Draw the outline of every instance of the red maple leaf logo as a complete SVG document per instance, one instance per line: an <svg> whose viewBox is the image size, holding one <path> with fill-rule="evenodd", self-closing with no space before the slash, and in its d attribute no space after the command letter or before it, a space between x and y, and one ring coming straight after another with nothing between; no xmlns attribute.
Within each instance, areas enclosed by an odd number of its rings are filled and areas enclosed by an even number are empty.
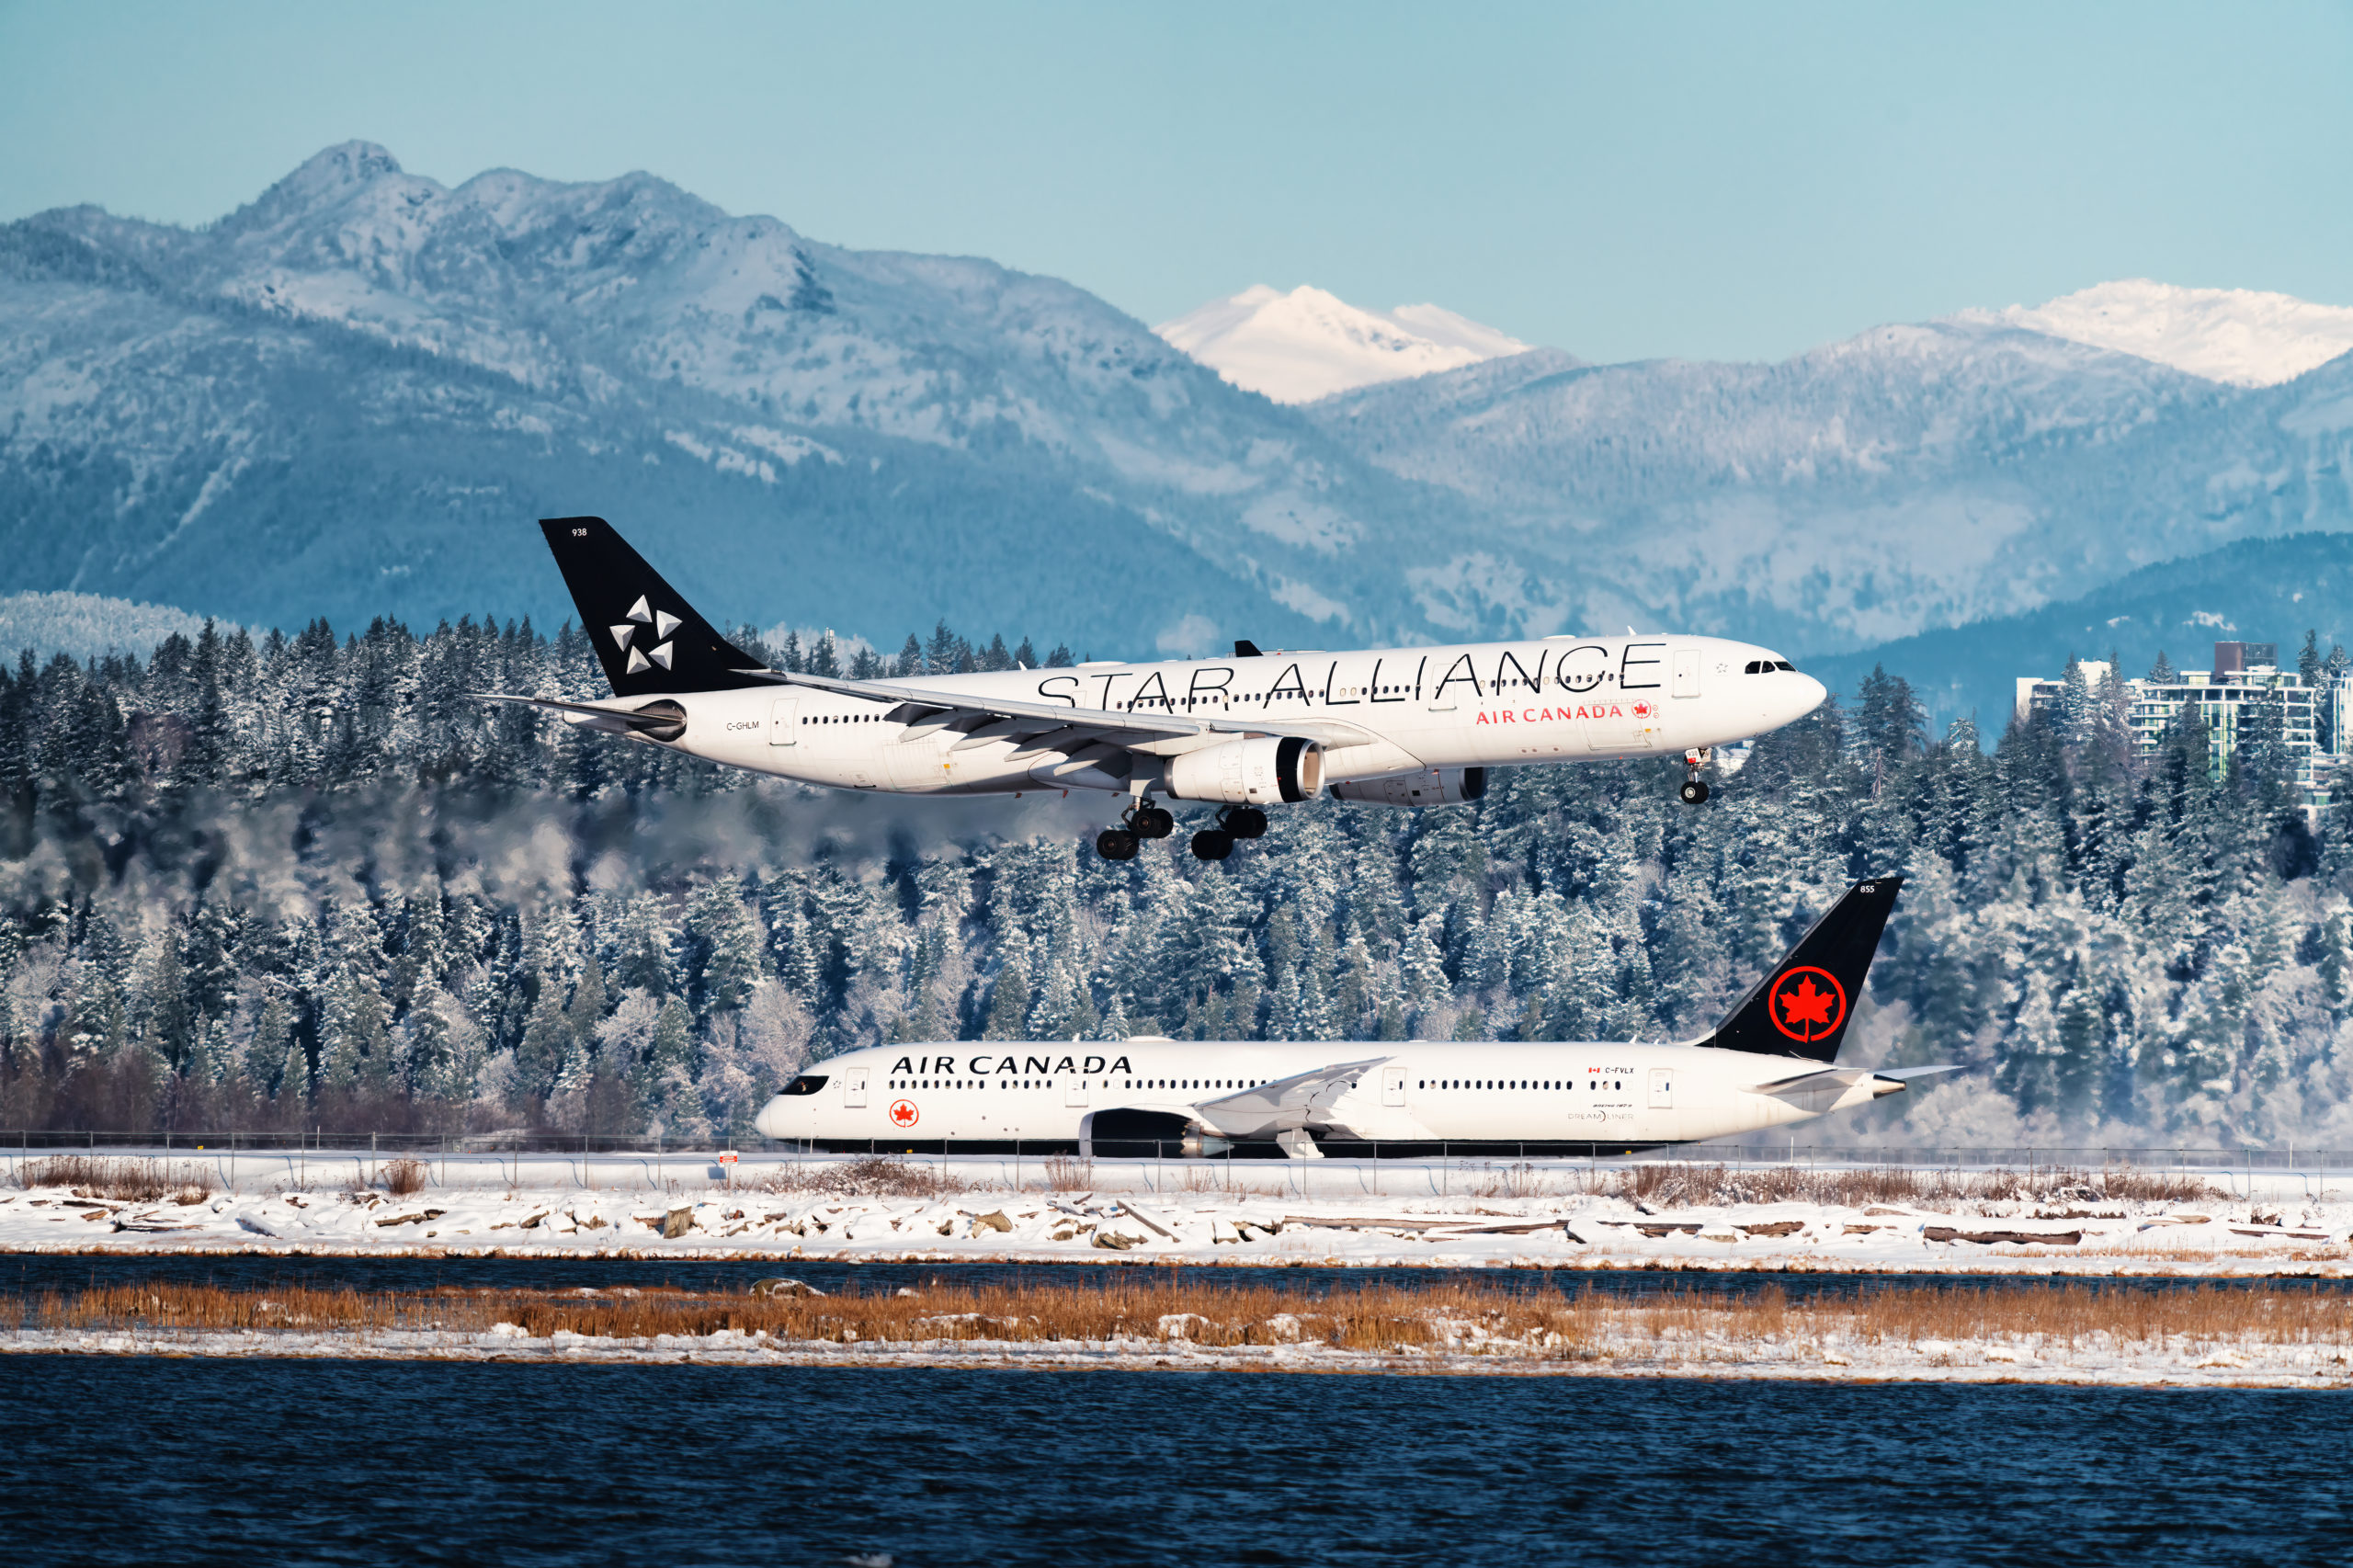
<svg viewBox="0 0 2353 1568"><path fill-rule="evenodd" d="M1776 982L1769 998L1770 1006L1779 1008L1778 1016L1768 1011L1777 1029L1788 1038L1807 1043L1829 1034L1842 1023L1846 1008L1845 992L1834 975L1822 969L1808 966L1783 973Z"/></svg>
<svg viewBox="0 0 2353 1568"><path fill-rule="evenodd" d="M904 1127L914 1125L918 1119L917 1108L910 1102L904 1099L893 1103L890 1108L890 1116L895 1125Z"/></svg>
<svg viewBox="0 0 2353 1568"><path fill-rule="evenodd" d="M1817 991L1809 976L1792 992L1784 992L1780 997L1787 1019L1791 1024L1811 1023L1827 1026L1833 999L1829 993Z"/></svg>
<svg viewBox="0 0 2353 1568"><path fill-rule="evenodd" d="M1632 709L1633 714L1638 717L1649 717L1653 710L1652 705L1644 702L1637 702Z"/></svg>

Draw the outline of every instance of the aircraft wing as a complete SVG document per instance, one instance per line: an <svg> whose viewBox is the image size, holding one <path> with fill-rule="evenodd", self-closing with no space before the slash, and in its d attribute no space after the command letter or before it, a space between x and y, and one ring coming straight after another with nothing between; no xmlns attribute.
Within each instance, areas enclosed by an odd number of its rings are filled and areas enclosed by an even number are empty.
<svg viewBox="0 0 2353 1568"><path fill-rule="evenodd" d="M1230 1137L1262 1139L1304 1128L1367 1071L1390 1059L1383 1057L1331 1064L1197 1104L1193 1111L1204 1121Z"/></svg>
<svg viewBox="0 0 2353 1568"><path fill-rule="evenodd" d="M912 720L911 739L950 728L966 733L959 746L1009 737L1036 741L1057 730L1074 733L1037 750L1058 750L1095 738L1135 748L1197 736L1257 734L1302 738L1333 748L1371 743L1376 737L1356 725L1339 722L1232 716L1201 718L1169 712L1078 708L1058 703L985 698L967 692L940 690L899 681L859 680L769 670L744 670L736 673L780 685L801 686L929 710Z"/></svg>

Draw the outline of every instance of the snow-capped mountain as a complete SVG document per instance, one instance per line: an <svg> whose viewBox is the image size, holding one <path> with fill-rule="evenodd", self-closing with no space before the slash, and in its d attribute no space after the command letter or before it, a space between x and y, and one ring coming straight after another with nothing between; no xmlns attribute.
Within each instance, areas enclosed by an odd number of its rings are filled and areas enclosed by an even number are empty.
<svg viewBox="0 0 2353 1568"><path fill-rule="evenodd" d="M2353 349L2353 308L2318 304L2283 294L2236 290L2183 288L2140 278L2105 282L2031 308L2014 305L1999 312L1963 312L1961 321L1994 321L2145 358L2204 378L2243 387L2271 386L2294 379Z"/></svg>
<svg viewBox="0 0 2353 1568"><path fill-rule="evenodd" d="M1084 290L980 260L850 251L809 241L775 219L734 217L648 175L570 186L497 170L451 188L404 171L384 148L355 142L320 153L240 212L193 233L73 208L0 226L0 588L102 591L267 622L393 612L422 620L487 609L566 610L529 519L580 511L608 515L722 618L824 625L892 640L943 613L981 627L1030 628L1107 652L1195 651L1235 633L1304 642L1318 625L1404 628L1419 619L1384 548L1376 559L1350 550L1419 515L1413 488L1351 457L1308 423L1235 390Z"/></svg>
<svg viewBox="0 0 2353 1568"><path fill-rule="evenodd" d="M1385 313L1353 306L1326 291L1304 285L1287 293L1258 284L1229 298L1214 301L1152 329L1163 339L1236 385L1284 403L1303 403L1358 387L1443 371L1527 351L1530 347L1503 333L1433 304L1404 305Z"/></svg>
<svg viewBox="0 0 2353 1568"><path fill-rule="evenodd" d="M973 259L843 250L764 217L734 217L648 175L572 186L499 170L451 188L404 172L383 149L357 142L321 153L244 209L197 232L67 208L0 227L0 592L71 592L139 600L257 625L570 611L531 519L582 512L607 515L721 620L827 627L890 644L942 614L967 631L1028 632L1105 655L1208 651L1233 635L1301 645L1673 624L1825 654L2072 599L2133 569L2254 538L2353 527L2353 358L2275 385L2238 385L2002 318L1885 327L1775 365L1586 364L1429 313L1395 312L1389 324L1465 363L1288 406L1240 389L1083 290Z"/></svg>
<svg viewBox="0 0 2353 1568"><path fill-rule="evenodd" d="M2153 362L1994 320L1881 328L1774 365L1648 362L1587 367L1544 350L1320 401L1307 411L1338 439L1401 477L1447 487L1505 522L1514 548L1500 557L1465 542L1443 563L1409 572L1432 616L1508 614L1529 624L1621 625L1631 619L1730 629L1805 652L1833 652L2069 599L2127 572L2248 538L2353 526L2353 358L2336 360L2280 386L2241 389Z"/></svg>

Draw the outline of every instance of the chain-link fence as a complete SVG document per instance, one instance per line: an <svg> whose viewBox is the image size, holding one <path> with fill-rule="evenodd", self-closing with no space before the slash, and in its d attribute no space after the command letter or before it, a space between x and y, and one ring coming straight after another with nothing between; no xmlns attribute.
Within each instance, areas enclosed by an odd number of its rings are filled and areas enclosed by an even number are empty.
<svg viewBox="0 0 2353 1568"><path fill-rule="evenodd" d="M1594 1163L1642 1160L1739 1165L1938 1169L2131 1169L2237 1172L2353 1170L2353 1150L2307 1148L2290 1143L2268 1147L2013 1145L2009 1146L1817 1145L1794 1142L1708 1142L1644 1147L1623 1142L1368 1142L1329 1139L1318 1145L1324 1159L1415 1161L1458 1159ZM658 1155L740 1151L782 1153L897 1155L904 1158L1044 1156L1079 1151L1068 1141L1009 1142L950 1149L889 1140L819 1147L752 1137L610 1134L517 1130L480 1133L357 1132L315 1129L266 1131L0 1131L0 1152L326 1152L383 1155L498 1154ZM1094 1153L1107 1158L1168 1160L1204 1157L1177 1141L1098 1142ZM1251 1164L1251 1151L1211 1157Z"/></svg>

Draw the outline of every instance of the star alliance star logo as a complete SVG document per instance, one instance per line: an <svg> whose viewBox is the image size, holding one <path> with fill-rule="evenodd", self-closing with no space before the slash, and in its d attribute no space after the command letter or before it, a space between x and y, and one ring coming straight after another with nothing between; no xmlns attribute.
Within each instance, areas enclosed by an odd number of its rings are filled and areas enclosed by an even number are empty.
<svg viewBox="0 0 2353 1568"><path fill-rule="evenodd" d="M682 619L665 611L650 611L646 596L641 595L628 612L627 621L608 627L618 651L627 654L626 673L636 674L656 665L666 671L672 668L673 644L669 639ZM631 645L633 638L642 627L652 625L654 637L659 640L655 646L642 650Z"/></svg>

